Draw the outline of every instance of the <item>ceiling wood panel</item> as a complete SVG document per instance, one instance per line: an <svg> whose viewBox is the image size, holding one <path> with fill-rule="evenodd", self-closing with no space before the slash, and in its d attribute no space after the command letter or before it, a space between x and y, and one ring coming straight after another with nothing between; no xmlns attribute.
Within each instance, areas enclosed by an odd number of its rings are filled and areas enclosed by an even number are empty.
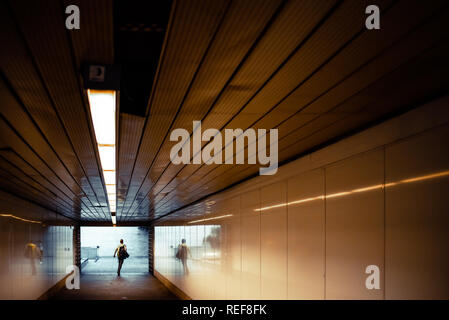
<svg viewBox="0 0 449 320"><path fill-rule="evenodd" d="M2 149L0 152L0 156L23 172L24 174L32 179L51 192L51 193L56 195L60 201L67 203L68 207L72 208L72 212L80 212L81 207L75 206L70 197L65 194L45 176L35 168L28 163L15 152L11 149Z"/></svg>
<svg viewBox="0 0 449 320"><path fill-rule="evenodd" d="M286 95L293 90L330 56L343 45L364 28L364 21L355 19L343 19L348 15L355 14L367 6L365 2L346 2L342 5L338 5L333 7L324 7L321 14L315 17L316 28L310 27L305 31L310 33L308 38L306 32L301 38L305 40L299 44L292 56L288 57L288 61L269 78L270 81L263 85L263 90L256 91L258 94L245 104L242 112L240 105L230 103L223 105L222 109L229 109L228 114L218 111L218 113L222 115L219 122L209 123L207 117L203 123L203 130L209 127L216 128L246 128L256 119L258 114L263 114ZM236 112L246 113L254 116L245 118L249 121L245 125L234 116ZM302 20L297 20L290 16L290 28L299 28ZM388 0L381 4L390 4ZM327 11L330 16L326 16Z"/></svg>
<svg viewBox="0 0 449 320"><path fill-rule="evenodd" d="M263 31L247 53L245 58L227 81L226 87L222 89L217 97L210 97L208 102L213 103L211 107L206 103L206 107L211 109L206 114L196 114L174 128L182 127L187 129L191 132L192 120L203 120L205 128L211 127L215 124L235 116L235 111L251 97L271 74L275 70L279 67L290 53L306 36L316 21L320 19L332 5L332 2L320 3L309 1L282 3L274 13L274 8L267 12L271 14L271 19L266 21ZM156 185L152 193L156 195L167 183L173 181L174 177L182 177L182 167L170 165L167 155L162 161L160 167L165 169L161 178L159 167L155 169L150 181L156 181ZM206 90L212 86L209 80L203 84L199 79L191 90L191 100L201 100ZM233 18L231 11L230 18L224 21L231 21L235 30L242 30L245 26L232 21L240 17ZM216 73L214 69L208 66L203 66L203 73L213 77ZM146 199L149 195L151 185L148 183L140 199ZM162 153L168 155L172 144L166 142ZM221 44L228 41L232 47L233 39L226 38L222 40L220 38L215 40ZM302 21L306 17L307 23L295 25L292 29L292 21ZM241 14L251 16L247 8L237 10ZM244 35L241 31L230 32L225 29L226 33ZM195 108L186 103L187 110ZM268 11L264 7L257 7L261 10Z"/></svg>
<svg viewBox="0 0 449 320"><path fill-rule="evenodd" d="M48 208L53 206L61 213L66 216L71 216L73 217L69 210L63 207L58 205L54 206L54 203L49 203L40 189L35 187L31 185L26 181L18 177L12 173L15 170L8 166L3 163L0 163L0 176L1 182L0 182L2 190L7 190L11 191L15 194L19 194L26 197L32 201L38 203L42 206Z"/></svg>
<svg viewBox="0 0 449 320"><path fill-rule="evenodd" d="M64 27L65 21L64 8L59 4L55 3L49 6L42 15L36 16L33 12L40 10L41 4L35 2L31 4L27 1L13 1L11 5L29 48L42 79L47 94L57 114L59 121L50 123L60 123L63 129L59 132L59 136L66 136L74 159L69 158L66 150L65 163L70 163L75 170L74 175L75 180L85 194L93 209L103 214L106 219L108 214L98 206L106 206L106 197L97 162L95 156L96 146L90 134L88 117L80 89L77 75L78 71L75 67L70 43L67 36L67 31ZM47 53L57 51L57 59ZM89 21L83 21L83 29L89 29L86 25ZM48 112L48 108L40 107L41 112ZM62 140L52 144L56 146L62 145ZM81 5L80 11L85 11Z"/></svg>
<svg viewBox="0 0 449 320"><path fill-rule="evenodd" d="M401 24L402 30L399 30L395 36L401 38L400 45L391 48L387 47L386 54L370 65L370 69L361 69L363 72L352 77L352 83L346 79L340 87L344 89L352 88L357 92L357 83L362 84L368 80L373 81L367 74L372 73L376 71L377 76L383 75L396 68L398 63L405 63L408 59L412 58L434 43L443 40L444 34L440 33L432 33L431 31L443 27L447 18L444 13L438 14L438 18L430 15L433 13L438 12L440 8L436 7L432 8L425 8L419 7L419 2L413 11L412 9L409 13L421 13L417 15L410 14L412 19L405 21ZM305 131L297 130L296 136L286 139L280 139L280 149L284 145L294 142L294 146L290 148L291 152L287 155L291 157L295 149L297 154L307 149L300 149L299 145L296 141L301 140L301 136L307 135L307 130L317 133L320 132L321 124L336 123L347 115L348 110L340 107L333 111L339 114L332 113L319 117L321 110L311 112L312 118L307 113L302 117L306 116L303 122L309 124ZM221 175L217 173L208 177L207 173L203 173L195 180L188 180L186 184L192 187L186 189L181 186L170 186L170 190L163 190L169 192L174 189L172 196L167 196L165 192L161 205L168 202L176 203L177 197L181 199L187 195L195 194L194 198L199 198L203 195L219 190L220 189L208 190L201 194L201 190L197 187L198 181L210 181L211 186L219 184L217 177ZM353 122L353 126L348 126L347 123L333 132L321 133L322 141L316 139L307 146L309 148L321 144L325 141L325 137L341 135L346 130L358 127L365 123L384 115L384 112L374 112L377 110L368 110L362 115L353 115L351 118ZM442 82L442 75L444 72L442 69L439 75L433 74L429 76L429 80L421 91L428 93L434 90L438 90L438 84ZM226 181L220 186L223 187L230 184L228 177L234 176L237 171L247 170L235 167L234 171L229 169L226 170L226 166L215 166L216 168L210 168L214 166L202 166L209 172L218 167ZM420 23L427 18L427 22L422 26L402 39L402 34ZM383 111L392 112L397 109L402 105L407 105L403 98L402 103L398 103L396 106L390 105ZM416 65L404 67L398 74L405 74L406 70L417 70ZM368 95L365 93L362 97L371 101L380 93L375 93ZM291 121L292 128L301 124L300 118L297 117ZM419 100L419 96L409 95L409 101ZM144 211L148 210L148 203L145 203L138 211ZM239 176L234 180L236 181L243 179L247 172ZM332 106L330 98L322 105ZM191 197L186 201L179 201L183 205L190 202L193 197ZM399 5L396 10L396 14L403 9ZM419 77L415 79L419 82L422 82L421 73ZM382 38L387 44L391 39ZM272 124L267 124L267 127L276 127ZM310 97L307 93L303 93L303 96ZM360 107L360 99L356 104ZM160 213L165 214L168 209ZM155 198L159 202L161 198ZM311 121L317 119L320 121ZM415 45L418 41L419 45ZM347 62L344 66L348 66ZM426 68L430 66L425 65ZM381 80L385 83L384 79Z"/></svg>
<svg viewBox="0 0 449 320"><path fill-rule="evenodd" d="M192 121L204 118L219 97L223 89L244 62L251 51L270 19L276 14L281 2L272 0L266 1L260 1L256 9L250 2L242 0L232 2L213 40L189 90L181 105L179 114L171 125L170 130L177 128L186 128L191 134L192 130ZM148 192L164 171L170 161L169 156L172 144L164 143L160 149L153 165L149 169L149 175L136 195L134 201L141 202L146 196ZM243 18L251 15L255 18L250 20ZM131 210L137 205L132 205Z"/></svg>
<svg viewBox="0 0 449 320"><path fill-rule="evenodd" d="M440 62L443 66L449 45L443 44L436 48L432 48L409 65L397 70L386 78L382 79L354 98L361 102L359 97L369 101L369 104L357 104L364 111L356 113L348 113L342 116L320 117L309 127L310 133L297 130L301 135L285 141L280 140L279 146L281 161L291 158L298 154L298 150L304 152L322 144L327 141L330 135L338 137L348 131L359 127L374 119L379 119L387 113L393 112L416 101L425 101L429 94L448 91L448 84L444 85L444 75L448 70L449 66L446 64L444 68L437 69L429 68L430 63ZM204 184L208 189L202 191L202 186L197 185L187 190L187 194L194 194L200 197L219 190L230 183L228 176L232 176L235 182L257 173L258 169L253 166L228 166L227 170L224 166L219 167L208 176L203 177ZM369 97L378 96L375 102ZM172 197L165 202L175 202ZM394 85L402 82L400 86Z"/></svg>
<svg viewBox="0 0 449 320"><path fill-rule="evenodd" d="M100 220L109 219L109 210L99 207L106 204L105 190L99 169L98 158L86 105L86 97L81 87L79 68L82 63L94 60L111 64L113 55L112 31L112 9L110 1L77 1L83 13L91 12L83 17L83 27L77 35L73 36L73 45L64 26L66 16L61 1L49 1L46 6L36 2L20 1L11 1L2 3L2 43L8 43L8 50L2 50L1 65L3 76L9 82L21 104L20 109L3 107L2 111L9 116L9 124L33 150L50 171L43 171L42 167L33 165L39 172L43 172L65 196L77 212L79 218L88 217ZM12 143L7 144L21 155L22 151ZM92 9L98 10L101 14L96 14ZM25 114L18 113L22 108ZM7 96L2 94L3 99Z"/></svg>
<svg viewBox="0 0 449 320"><path fill-rule="evenodd" d="M166 137L169 128L178 111L179 106L191 83L204 56L210 42L219 24L229 5L229 1L216 0L218 1L179 1L175 3L172 24L169 28L163 56L160 61L160 71L153 87L153 91L150 97L150 113L146 121L143 135L141 140L140 147L135 159L134 169L125 195L118 195L127 199L124 203L118 202L117 213L119 220L122 211L127 211L145 178L150 167L161 145Z"/></svg>
<svg viewBox="0 0 449 320"><path fill-rule="evenodd" d="M57 195L45 188L32 178L28 176L16 166L8 161L4 158L0 156L0 166L4 171L8 172L21 181L25 184L33 188L39 192L43 199L47 200L47 206L51 208L51 203L54 201L57 205L58 211L59 209L67 214L72 215L71 209L68 203L63 201L62 199L58 199Z"/></svg>

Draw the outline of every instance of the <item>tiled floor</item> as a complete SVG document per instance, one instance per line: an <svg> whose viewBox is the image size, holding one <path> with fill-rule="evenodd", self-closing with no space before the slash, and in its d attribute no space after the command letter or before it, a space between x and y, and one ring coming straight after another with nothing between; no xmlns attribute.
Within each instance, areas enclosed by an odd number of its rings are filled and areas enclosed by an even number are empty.
<svg viewBox="0 0 449 320"><path fill-rule="evenodd" d="M98 275L90 274L80 276L80 290L69 290L64 288L56 295L51 299L56 300L173 300L178 299L157 279L149 274L123 274L121 277L111 274Z"/></svg>

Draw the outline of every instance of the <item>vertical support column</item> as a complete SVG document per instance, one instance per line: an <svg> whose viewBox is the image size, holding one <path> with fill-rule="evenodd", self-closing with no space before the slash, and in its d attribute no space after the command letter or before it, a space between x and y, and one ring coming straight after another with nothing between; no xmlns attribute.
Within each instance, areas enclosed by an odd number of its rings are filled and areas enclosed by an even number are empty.
<svg viewBox="0 0 449 320"><path fill-rule="evenodd" d="M150 225L149 227L148 225L148 241L149 239L148 248L149 268L149 273L154 274L154 225Z"/></svg>
<svg viewBox="0 0 449 320"><path fill-rule="evenodd" d="M81 271L81 254L80 235L80 228L79 224L78 224L74 226L73 237L73 242L74 262L73 262Z"/></svg>

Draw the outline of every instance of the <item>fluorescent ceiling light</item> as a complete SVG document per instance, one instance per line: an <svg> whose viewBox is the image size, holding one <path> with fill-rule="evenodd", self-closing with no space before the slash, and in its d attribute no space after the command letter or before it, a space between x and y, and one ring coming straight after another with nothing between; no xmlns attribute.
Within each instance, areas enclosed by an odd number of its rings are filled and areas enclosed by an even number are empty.
<svg viewBox="0 0 449 320"><path fill-rule="evenodd" d="M88 90L88 96L91 114L102 170L103 176L106 186L108 203L111 214L112 223L115 225L116 221L115 213L116 209L116 150L115 146L116 140L116 92L108 90Z"/></svg>
<svg viewBox="0 0 449 320"><path fill-rule="evenodd" d="M116 185L116 175L115 171L103 171L103 173L106 185Z"/></svg>
<svg viewBox="0 0 449 320"><path fill-rule="evenodd" d="M106 189L108 194L115 194L116 192L116 188L115 184L113 185L106 185Z"/></svg>
<svg viewBox="0 0 449 320"><path fill-rule="evenodd" d="M99 148L99 153L102 166L103 170L115 170L116 165L115 164L115 146L105 146L99 145L98 150Z"/></svg>
<svg viewBox="0 0 449 320"><path fill-rule="evenodd" d="M34 223L40 224L43 222L39 221L25 219L11 214L0 214L0 217L7 217L15 219L20 221Z"/></svg>
<svg viewBox="0 0 449 320"><path fill-rule="evenodd" d="M225 215L209 218L197 220L188 222L188 224L196 223L201 222L212 220L214 220L230 217L234 215L232 214L228 214L226 215Z"/></svg>
<svg viewBox="0 0 449 320"><path fill-rule="evenodd" d="M97 90L88 90L89 100L96 139L98 144L108 144L115 145L115 124L116 100L115 91Z"/></svg>

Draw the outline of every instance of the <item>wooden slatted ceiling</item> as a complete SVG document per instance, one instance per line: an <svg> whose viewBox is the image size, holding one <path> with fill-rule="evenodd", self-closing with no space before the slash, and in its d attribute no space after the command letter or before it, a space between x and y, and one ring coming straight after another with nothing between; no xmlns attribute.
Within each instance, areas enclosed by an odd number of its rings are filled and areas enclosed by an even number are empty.
<svg viewBox="0 0 449 320"><path fill-rule="evenodd" d="M441 86L441 82L444 77L443 73L437 75L429 68L436 61L442 61L449 55L449 44L445 43L440 45L432 50L428 50L413 62L414 69L407 65L394 71L388 78L383 78L368 88L364 92L357 96L357 102L379 94L376 103L372 103L367 112L359 113L348 113L340 121L329 122L326 126L321 128L315 126L316 133L307 135L302 139L298 140L290 146L281 150L285 157L297 155L298 148L304 147L304 140L307 142L309 147L318 145L324 141L328 140L329 133L336 135L371 119L376 108L380 106L384 108L381 112L388 110L393 110L405 99L411 102L424 101L429 91L439 86L440 92L447 92L447 86ZM177 211L163 218L164 221L175 221L179 222L186 219L187 214L191 220L195 214L203 214L205 210L203 201L197 205L204 210L198 210L198 207L189 206L184 209ZM244 178L252 175L257 171L251 166L247 166L243 168L240 168L240 172L234 173L234 181L239 181ZM231 179L225 179L225 174L213 179L213 184L210 180L208 185L219 190L224 187L229 185ZM168 207L159 209L161 213L164 208L167 213L177 209ZM435 76L439 77L439 84L435 80ZM446 65L445 74L449 69ZM416 95L414 90L419 91ZM389 91L384 89L389 87Z"/></svg>
<svg viewBox="0 0 449 320"><path fill-rule="evenodd" d="M280 160L288 159L328 140L409 105L441 89L445 71L440 69L437 73L429 68L428 80L419 91L415 88L423 74L415 74L414 83L406 81L405 88L413 88L412 94L408 93L405 98L390 92L396 104L386 103L379 107L376 101L388 87L381 86L379 92L379 83L389 83L397 80L394 71L404 65L399 74L404 74L409 70L414 70L422 63L427 67L426 60L416 60L430 47L441 42L448 35L443 31L446 16L440 12L445 3L437 2L430 5L418 1L406 2L383 1L378 3L384 10L382 21L384 28L390 31L374 33L366 31L363 20L347 19L348 16L356 16L367 4L363 2L345 2L336 9L303 45L261 89L251 91L254 95L249 102L243 105L232 99L238 95L230 89L228 101L216 104L210 113L203 120L203 128L280 128ZM257 173L259 166L196 165L176 166L166 162L158 167L165 169L162 176L154 169L155 177L150 175L124 219L141 219L148 214L151 219L167 213ZM291 29L298 29L297 20L289 22ZM193 96L202 94L198 91L188 93ZM166 141L165 145L167 150L173 145ZM405 10L410 13L406 18L402 14ZM265 59L265 64L271 65L270 59ZM365 95L370 91L376 94ZM259 61L258 67L264 68Z"/></svg>
<svg viewBox="0 0 449 320"><path fill-rule="evenodd" d="M300 149L310 150L313 146L320 145L323 141L327 141L330 134L338 135L359 125L371 120L376 113L382 114L387 111L397 109L397 106L405 102L425 101L428 92L438 87L439 83L436 83L435 76L439 78L440 85L444 76L443 72L437 74L434 72L429 72L430 61L435 62L435 58L439 57L441 62L443 57L449 53L447 44L429 54L422 57L419 65L415 64L413 66L414 73L409 71L413 69L408 66L408 70L403 69L399 70L387 79L382 79L363 93L357 96L354 100L364 99L368 96L378 93L379 97L376 103L371 102L371 105L361 105L367 109L364 113L349 113L340 120L332 121L327 120L328 123L321 127L315 124L313 127L314 132L299 139L286 148L281 149L281 154L287 159L297 154ZM215 170L212 174L204 178L207 180L206 187L210 186L209 190L193 189L189 189L190 193L198 194L199 196L204 195L229 185L229 183L235 182L257 173L257 168L246 166L242 167L237 170L228 169L220 174ZM166 207L156 209L162 212L168 212L174 208ZM385 88L392 88L388 90L391 95L385 96ZM381 103L385 110L376 110L379 106ZM448 88L439 88L442 92ZM449 71L446 66L444 73ZM404 75L409 76L404 81ZM423 79L425 83L423 90ZM228 178L232 175L232 179ZM412 88L418 91L411 90Z"/></svg>
<svg viewBox="0 0 449 320"><path fill-rule="evenodd" d="M68 215L72 214L67 208L68 202L66 202L62 199L59 199L56 194L49 189L41 185L36 179L31 176L27 175L21 168L17 166L16 162L9 162L5 157L0 157L0 170L3 170L10 174L11 181L9 178L6 182L9 183L15 180L19 182L13 182L13 187L16 191L20 192L25 191L32 189L35 196L36 194L35 201L39 203L43 206L49 208L55 206L57 210L63 212Z"/></svg>
<svg viewBox="0 0 449 320"><path fill-rule="evenodd" d="M195 212L189 204L258 173L259 165L172 165L169 160L170 149L175 144L169 141L169 133L176 128L185 128L191 133L192 120L202 120L202 128L254 128L279 128L279 161L287 161L351 132L410 108L447 90L449 31L446 26L449 16L448 1L436 0L430 4L419 0L375 0L382 10L381 31L368 31L365 27L365 8L373 1L258 0L174 1L164 46L148 104L149 115L145 118L121 113L119 123L118 152L117 209L118 221L148 221L169 214L165 219ZM110 221L109 213L100 206L106 204L106 197L85 93L82 89L79 71L85 61L114 62L113 23L113 2L108 0L51 1L44 7L39 1L11 0L0 4L0 40L8 45L0 53L0 189L16 194L72 219ZM73 33L64 28L64 6L78 4L82 14L82 28Z"/></svg>
<svg viewBox="0 0 449 320"><path fill-rule="evenodd" d="M249 54L247 59L232 76L229 83L220 95L219 100L213 100L212 110L203 121L204 128L212 127L221 128L225 122L235 116L239 110L264 83L279 67L295 48L299 46L309 33L335 4L331 2L318 2L289 2L278 14ZM181 168L177 166L169 166L154 189L155 195L160 191L159 186L165 186ZM182 180L186 175L186 171L198 169L197 165L185 166L177 176L178 180ZM190 129L192 120L204 119L205 113L196 118L189 118L190 122L185 122L184 126L177 126ZM247 119L253 119L256 113L248 115ZM198 99L199 94L195 92L190 94ZM172 144L166 144L166 151L170 148ZM305 23L294 23L294 21L308 21ZM237 24L236 31L241 28Z"/></svg>
<svg viewBox="0 0 449 320"><path fill-rule="evenodd" d="M0 156L8 163L16 167L19 171L23 172L24 176L28 177L37 183L43 188L54 194L56 198L55 201L58 205L62 204L65 208L70 208L74 206L70 198L66 195L60 190L45 176L35 168L33 167L11 149L4 149L0 151ZM80 205L78 202L75 209L80 210ZM47 201L52 198L45 197ZM20 178L21 174L17 175ZM13 172L10 169L9 172ZM49 202L48 205L52 205Z"/></svg>
<svg viewBox="0 0 449 320"><path fill-rule="evenodd" d="M246 60L257 46L263 35L267 32L267 28L275 21L284 3L278 3L276 7L268 7L261 5L256 13L249 7L242 7L242 2L233 2L223 21L222 32L218 32L204 60L204 65L199 65L200 69L190 91L186 93L186 100L182 101L180 119L172 128L182 127L190 130L192 120L201 119L206 115L224 90L230 87L237 95L243 86L228 84L228 79L242 67L246 65ZM165 144L156 162L151 179L147 179L140 192L141 196L135 200L140 201L152 186L152 181L156 181L165 168L168 159L169 145ZM264 15L265 19L259 18L248 27L247 19L242 19L242 13L246 16L257 15ZM241 59L245 57L245 61L232 61L229 56L234 56ZM249 30L250 37L239 30ZM214 52L225 53L221 58ZM214 59L206 59L210 54ZM308 14L312 10L306 11L302 14ZM216 81L211 84L210 78ZM199 110L194 113L190 110ZM280 35L276 33L273 38ZM273 1L267 3L273 5ZM235 43L241 43L237 47ZM218 63L218 67L213 65Z"/></svg>
<svg viewBox="0 0 449 320"><path fill-rule="evenodd" d="M141 117L127 114L121 114L119 124L119 136L120 138L118 146L118 164L117 168L118 172L117 191L118 204L121 208L117 207L119 213L120 212L127 193L127 189L135 161L135 159L139 145L140 138L144 125L145 119Z"/></svg>
<svg viewBox="0 0 449 320"><path fill-rule="evenodd" d="M139 188L143 182L160 147L163 143L170 126L177 113L180 103L192 80L211 39L220 22L223 15L227 9L228 2L220 0L216 1L180 1L176 2L171 26L166 39L168 43L164 51L164 55L161 59L161 63L159 76L154 82L155 93L150 96L150 114L146 122L138 153L136 155L132 173L129 177L129 182L124 182L124 186L128 191L124 194L118 194L118 199L126 199L124 203L119 200L117 207L117 214L119 221L123 211L127 212Z"/></svg>
<svg viewBox="0 0 449 320"><path fill-rule="evenodd" d="M47 18L49 22L40 27L39 21L33 22L30 16L34 10L23 10L23 5L18 2L14 2L15 13L31 51L36 60L48 91L60 119L57 123L62 125L61 130L55 130L55 146L62 146L64 139L56 140L64 132L72 146L57 153L65 153L65 162L72 173L89 202L92 212L96 211L103 214L104 218L108 218L107 211L95 207L100 206L106 206L106 198L97 163L92 156L95 146L92 142L92 137L89 133L88 117L84 107L78 78L75 72L80 68L74 68L74 63L71 53L70 44L67 40L67 33L65 29L60 27L64 22L63 7L55 5L48 8L45 15L42 19ZM58 52L56 61L48 52ZM38 10L40 5L35 2L35 9ZM68 152L72 152L73 158L68 157ZM83 179L86 175L91 179ZM82 196L79 190L77 194ZM38 106L39 111L43 109ZM48 128L46 132L51 132Z"/></svg>
<svg viewBox="0 0 449 320"><path fill-rule="evenodd" d="M2 2L1 13L2 17L1 38L3 44L8 43L7 49L1 52L2 92L1 123L2 139L31 166L49 182L45 186L59 198L49 206L56 211L76 219L110 220L109 213L101 207L106 205L105 189L99 169L98 157L87 110L87 98L82 90L79 71L81 63L85 61L101 61L105 63L113 63L113 41L112 6L110 1L71 1L71 4L78 4L83 12L90 13L83 16L83 28L70 36L65 27L65 12L61 2L53 1L45 3L24 1L16 1ZM64 207L59 208L56 203L60 203ZM37 181L44 188L43 181Z"/></svg>
<svg viewBox="0 0 449 320"><path fill-rule="evenodd" d="M358 74L351 79L356 81L345 81L343 86L338 87L343 89L352 89L356 92L358 89L363 83L361 80L365 81L370 78L367 76L367 72L377 72L378 76L384 73L386 69L391 68L392 62L391 58L394 58L402 60L406 60L407 54L415 54L414 50L409 52L407 47L403 46L402 48L405 52L394 52L389 51L389 55L383 57L383 59L376 60L376 63L372 63L369 68L362 69L365 74L364 75ZM297 118L290 122L292 128L299 127L297 126L301 125L301 120L306 123L307 118L312 117L312 119L320 118L321 120L326 119L327 115L327 120L331 120L335 119L341 115L335 114L330 113L323 116L318 112L312 112L308 111L305 113L306 119ZM289 136L289 131L288 126L284 131L282 126L280 126L280 130L287 133ZM424 44L425 47L426 43L428 39L421 39L420 46ZM332 106L332 104L325 104L321 103L321 106ZM303 130L297 130L296 133L303 134ZM308 127L316 130L316 126L310 126ZM286 139L281 139L281 148L284 140ZM296 114L303 115L305 114L301 112ZM299 138L295 137L294 142ZM331 102L328 98L326 102ZM426 31L430 32L431 28ZM308 95L303 94L304 97ZM317 102L321 102L318 99ZM345 63L341 65L346 65ZM289 122L283 121L285 123ZM257 127L257 124L254 126ZM410 45L411 43L407 44ZM390 59L387 58L390 57Z"/></svg>
<svg viewBox="0 0 449 320"><path fill-rule="evenodd" d="M204 118L210 108L229 78L245 57L248 51L260 35L263 29L279 7L280 3L275 1L260 2L260 6L255 7L247 2L240 1L231 3L202 61L194 79L180 103L178 116L174 120L168 129L179 128L186 128L191 131L192 120ZM135 199L131 199L134 203L142 201L150 188L164 170L169 159L170 145L163 143L153 164L148 171L149 175L140 188ZM243 18L253 15L254 19L248 20ZM148 130L155 130L151 126ZM243 30L238 33L234 30ZM197 94L190 95L191 91Z"/></svg>

